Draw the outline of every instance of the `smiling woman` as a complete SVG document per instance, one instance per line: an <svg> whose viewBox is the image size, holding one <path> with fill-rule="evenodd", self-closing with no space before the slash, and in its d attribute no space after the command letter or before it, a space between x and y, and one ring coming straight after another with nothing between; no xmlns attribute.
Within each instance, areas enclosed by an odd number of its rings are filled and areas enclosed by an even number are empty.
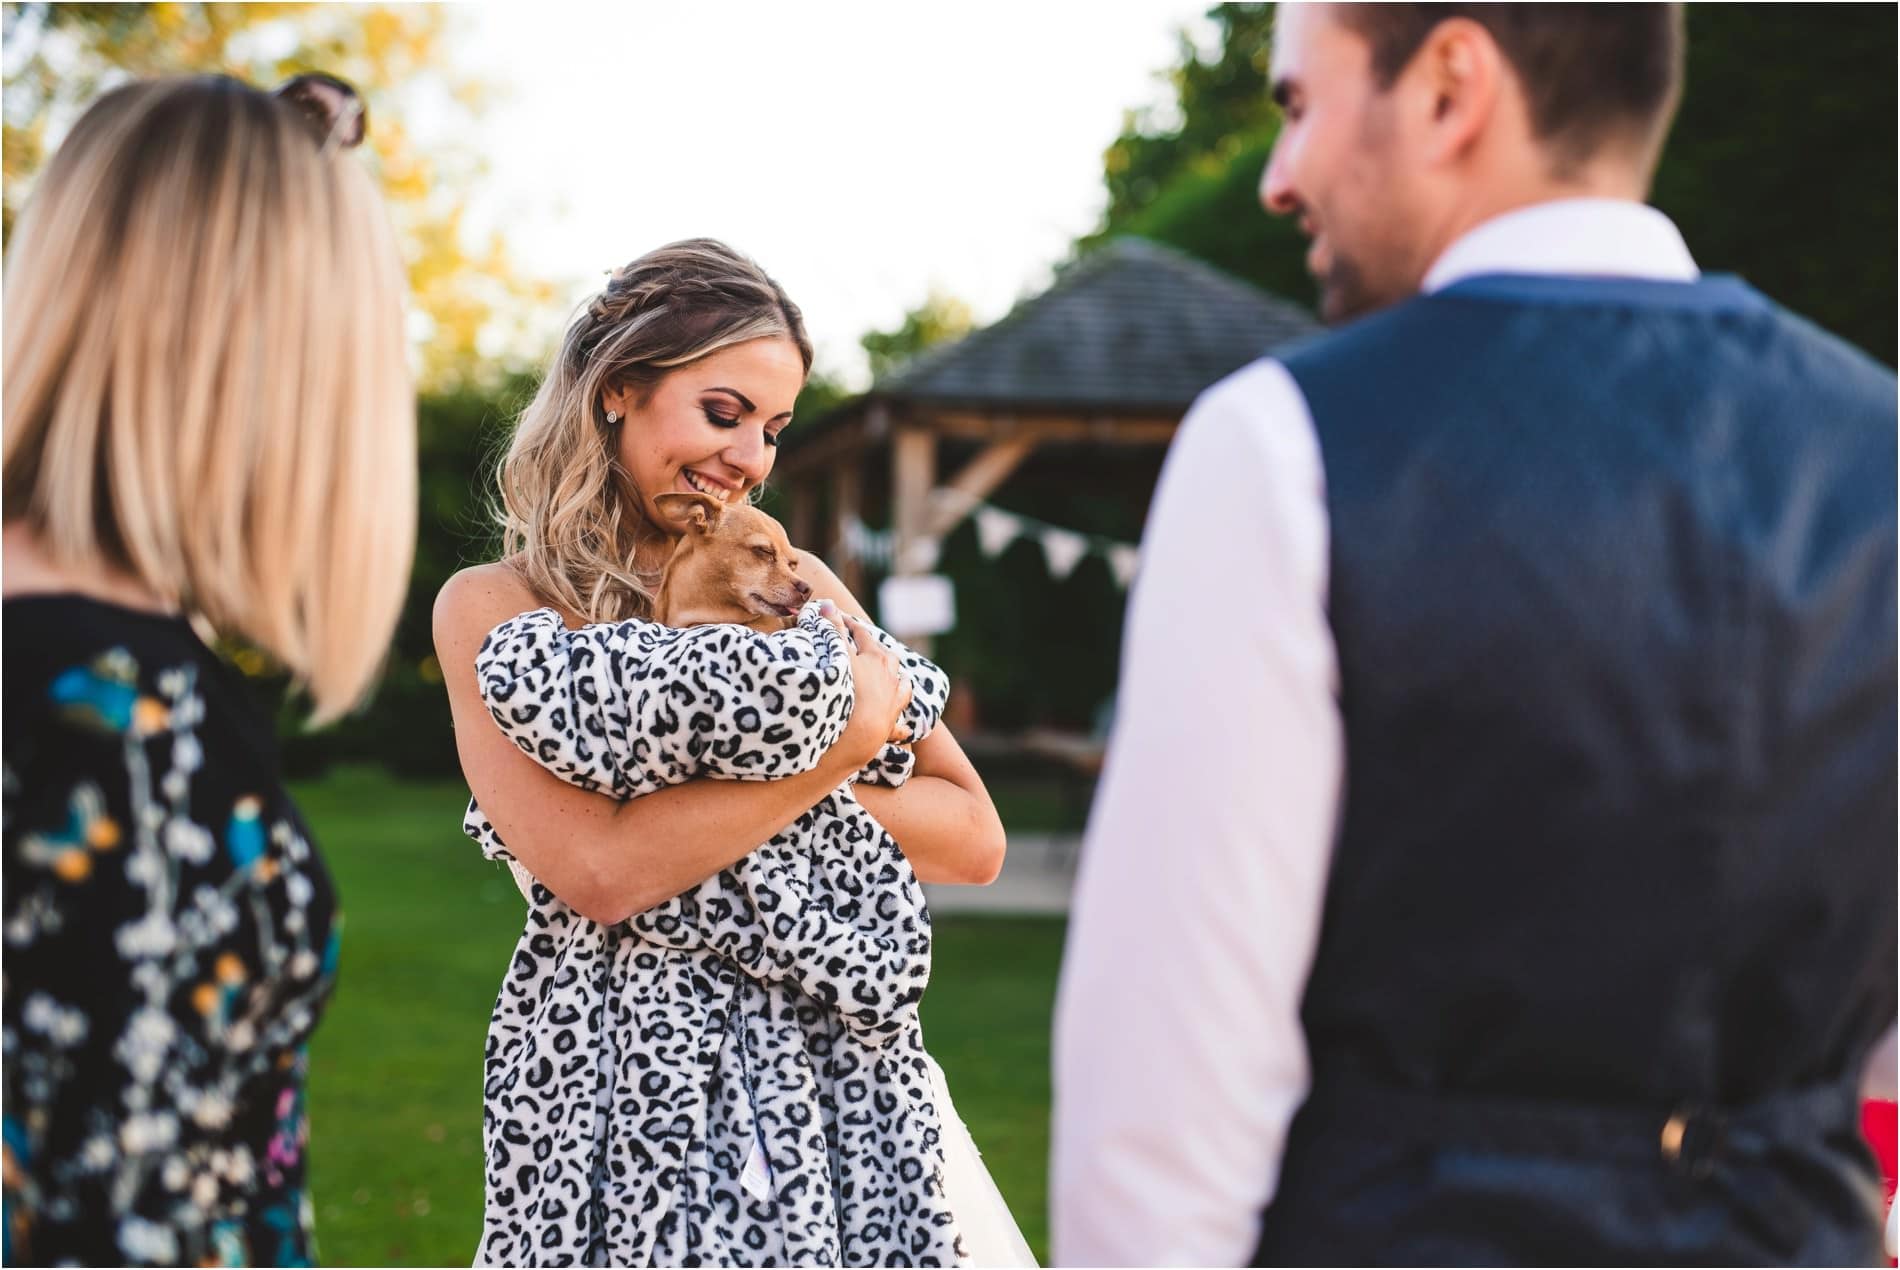
<svg viewBox="0 0 1900 1270"><path fill-rule="evenodd" d="M903 1114L882 1109L870 1142L819 1120L816 1086L799 1095L767 1081L817 1079L836 1099L867 1101L864 1079L830 1081L847 1018L838 994L807 993L776 1009L776 953L713 954L680 933L757 920L778 940L889 912L919 882L988 882L1000 868L1005 839L984 785L946 728L895 730L915 678L860 625L865 612L816 557L784 542L811 594L839 610L832 623L805 610L803 638L822 650L800 692L837 680L829 712L791 693L783 656L791 645L738 639L731 624L670 631L653 623L660 574L692 549L690 509L725 520L767 478L812 358L798 309L753 262L711 239L659 248L622 269L572 323L555 364L523 416L499 473L506 558L456 574L438 596L434 632L472 801L465 827L491 858L510 860L529 881L530 912L491 1023L486 1055L487 1196L479 1261L521 1264L557 1248L581 1263L643 1263L691 1254L719 1262L769 1247L832 1264L845 1257L947 1263L958 1231L943 1206L945 1096L931 1092L915 1021L899 1024L915 1054ZM784 832L843 799L864 822L823 848L869 847L876 860L846 871L848 899L825 921L818 901L790 903L802 916L758 917L787 903L782 885L735 902ZM744 763L712 780L690 763L647 785L572 777L590 762L643 763L675 744L697 763L721 710L733 715L732 752L789 744L798 761L760 770ZM689 1002L670 1044L653 1029L653 1001L628 986L689 963L700 967L668 1001ZM890 983L900 1013L911 1019L928 973L928 919L904 922L907 973ZM520 683L494 671L515 630L530 630L571 657L524 654ZM878 788L860 777L893 737L909 751L907 780ZM678 641L699 660L650 670L627 650ZM813 964L862 979L883 962L834 949ZM843 1171L855 1179L824 1204L799 1188ZM770 1106L804 1113L790 1144L768 1124ZM634 1156L594 1179L587 1164L631 1143ZM701 886L711 898L677 915L666 905ZM551 728L572 747L529 737L532 727ZM907 1168L873 1185L868 1176L896 1160ZM787 709L798 727L760 722ZM801 869L824 852L793 850ZM823 740L801 739L824 716Z"/></svg>
<svg viewBox="0 0 1900 1270"><path fill-rule="evenodd" d="M661 492L697 490L736 499L756 488L770 470L772 450L812 362L812 349L798 308L757 265L718 241L696 238L662 247L615 271L606 287L570 325L554 365L520 420L499 475L504 514L504 546L513 566L543 599L589 622L648 616L657 579L677 533L651 500Z"/></svg>

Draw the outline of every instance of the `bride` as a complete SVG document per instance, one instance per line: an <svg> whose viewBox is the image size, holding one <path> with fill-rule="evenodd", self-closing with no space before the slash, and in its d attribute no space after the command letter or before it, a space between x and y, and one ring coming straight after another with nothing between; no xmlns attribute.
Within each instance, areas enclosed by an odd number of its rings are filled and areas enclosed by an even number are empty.
<svg viewBox="0 0 1900 1270"><path fill-rule="evenodd" d="M657 250L619 271L570 327L557 360L520 422L501 475L507 559L458 573L437 599L436 636L473 800L469 828L487 851L535 878L528 923L495 1007L485 1059L486 1203L479 1262L776 1264L876 1260L899 1264L1029 1264L1028 1251L967 1138L915 1025L915 999L928 968L928 915L902 916L918 881L986 882L998 871L1003 830L979 778L947 730L936 725L912 745L903 784L841 786L881 755L904 706L903 674L865 626L814 621L807 634L849 679L855 700L814 763L781 779L632 782L558 775L504 730L533 716L579 759L599 759L603 726L632 737L618 752L648 754L677 716L653 717L651 735L593 695L552 693L537 666L590 631L643 639L654 582L679 530L653 507L656 494L697 492L737 501L765 478L811 357L796 306L752 263L720 244L698 239ZM822 813L842 816L838 843L902 847L887 871L807 877L810 854L770 849ZM511 650L538 687L505 707L484 699L496 686L474 668ZM799 568L818 594L861 622L864 611L823 565L807 555ZM539 619L526 643L488 635L516 617ZM857 955L817 956L830 931ZM689 692L686 678L660 678L656 693ZM603 652L627 666L631 644Z"/></svg>

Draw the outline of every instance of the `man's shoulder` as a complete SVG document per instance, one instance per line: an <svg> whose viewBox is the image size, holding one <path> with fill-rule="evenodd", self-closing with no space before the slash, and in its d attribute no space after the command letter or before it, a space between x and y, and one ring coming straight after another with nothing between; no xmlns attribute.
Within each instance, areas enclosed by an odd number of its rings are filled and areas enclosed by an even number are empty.
<svg viewBox="0 0 1900 1270"><path fill-rule="evenodd" d="M1306 471L1318 462L1313 418L1302 391L1276 355L1249 363L1204 389L1186 415L1169 450L1169 475L1226 489L1232 482L1253 489L1260 483L1302 485Z"/></svg>
<svg viewBox="0 0 1900 1270"><path fill-rule="evenodd" d="M1212 384L1197 399L1187 421L1238 414L1257 419L1293 415L1305 421L1309 416L1304 390L1305 377L1323 368L1345 367L1390 356L1393 342L1408 339L1407 329L1419 319L1422 297L1417 297L1337 328L1321 331L1278 346Z"/></svg>
<svg viewBox="0 0 1900 1270"><path fill-rule="evenodd" d="M1890 399L1895 391L1896 378L1894 369L1845 339L1827 330L1812 319L1769 299L1768 309L1786 337L1800 348L1817 372L1817 377L1845 388Z"/></svg>
<svg viewBox="0 0 1900 1270"><path fill-rule="evenodd" d="M1223 448L1247 437L1260 444L1279 432L1311 430L1311 417L1300 389L1276 353L1252 361L1211 384L1199 394L1187 412L1171 449Z"/></svg>
<svg viewBox="0 0 1900 1270"><path fill-rule="evenodd" d="M1206 388L1197 396L1190 414L1197 415L1239 409L1256 414L1261 408L1279 405L1285 394L1298 391L1289 380L1280 349L1272 354L1260 357L1229 373Z"/></svg>
<svg viewBox="0 0 1900 1270"><path fill-rule="evenodd" d="M1433 367L1467 367L1470 359L1459 354L1505 326L1520 328L1527 308L1547 314L1557 342L1566 321L1605 307L1677 312L1695 319L1715 318L1704 327L1718 340L1740 335L1753 346L1773 340L1784 355L1756 359L1763 374L1777 368L1829 386L1832 391L1870 398L1893 395L1895 371L1869 354L1734 277L1708 274L1692 285L1643 279L1579 278L1551 275L1510 275L1414 296L1381 310L1273 351L1303 393L1323 384L1365 391L1369 367L1386 377L1409 365L1427 372Z"/></svg>

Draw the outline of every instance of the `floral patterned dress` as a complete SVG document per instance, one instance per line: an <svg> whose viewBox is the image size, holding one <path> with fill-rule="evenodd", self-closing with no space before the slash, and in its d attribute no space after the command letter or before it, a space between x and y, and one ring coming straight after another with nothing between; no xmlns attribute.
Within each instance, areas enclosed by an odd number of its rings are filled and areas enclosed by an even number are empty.
<svg viewBox="0 0 1900 1270"><path fill-rule="evenodd" d="M330 880L281 784L269 728L240 680L202 645L187 623L73 596L11 598L5 603L4 858L4 1257L7 1263L306 1265L313 1254L304 1178L305 1047L334 981L339 921Z"/></svg>

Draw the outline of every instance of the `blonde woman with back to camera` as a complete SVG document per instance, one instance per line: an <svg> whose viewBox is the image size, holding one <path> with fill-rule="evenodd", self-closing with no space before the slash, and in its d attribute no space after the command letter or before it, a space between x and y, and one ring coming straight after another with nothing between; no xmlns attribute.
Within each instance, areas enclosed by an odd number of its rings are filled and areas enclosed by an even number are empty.
<svg viewBox="0 0 1900 1270"><path fill-rule="evenodd" d="M660 573L689 528L671 509L694 502L715 519L765 481L812 361L800 311L756 264L723 244L699 238L662 247L621 268L573 321L551 370L520 420L500 473L505 559L457 574L438 597L435 628L472 802L466 827L491 858L509 860L528 883L529 915L491 1020L485 1064L486 1204L478 1264L952 1264L962 1256L1027 1262L1028 1251L963 1133L921 1042L914 1009L928 974L928 920L917 881L987 883L1002 865L1004 831L980 779L951 734L933 721L895 761L909 778L876 786L861 771L886 761L915 676L942 674L888 648L858 603L819 559L791 544L813 600L790 630L766 636L731 624L677 632L650 622ZM602 746L632 767L656 768L680 731L666 718L640 722L661 694L707 742L736 711L736 770L674 765L668 784L601 771ZM752 674L761 658L781 667L816 650L832 659L799 683L856 687L825 733ZM772 764L801 744L796 762L745 770L748 754Z"/></svg>
<svg viewBox="0 0 1900 1270"><path fill-rule="evenodd" d="M414 405L403 331L403 274L385 212L350 148L364 135L362 103L340 80L302 75L272 95L220 76L135 83L105 94L80 118L41 177L8 250L5 295L5 1254L8 1264L301 1264L312 1254L304 1175L304 1051L336 974L338 907L328 873L281 781L267 720L198 632L241 638L275 657L308 692L316 722L333 720L368 693L395 628L415 533Z"/></svg>

